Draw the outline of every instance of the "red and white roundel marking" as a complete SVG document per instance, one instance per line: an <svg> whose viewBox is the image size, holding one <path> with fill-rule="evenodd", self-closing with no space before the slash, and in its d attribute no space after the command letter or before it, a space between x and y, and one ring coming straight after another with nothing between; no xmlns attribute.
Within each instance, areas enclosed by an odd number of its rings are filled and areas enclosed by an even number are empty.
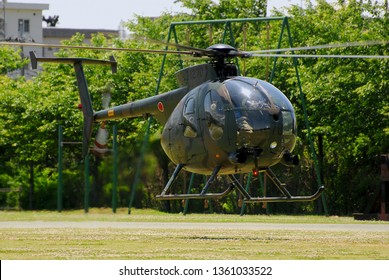
<svg viewBox="0 0 389 280"><path fill-rule="evenodd" d="M157 106L159 111L162 112L164 112L164 106L162 102L158 102Z"/></svg>

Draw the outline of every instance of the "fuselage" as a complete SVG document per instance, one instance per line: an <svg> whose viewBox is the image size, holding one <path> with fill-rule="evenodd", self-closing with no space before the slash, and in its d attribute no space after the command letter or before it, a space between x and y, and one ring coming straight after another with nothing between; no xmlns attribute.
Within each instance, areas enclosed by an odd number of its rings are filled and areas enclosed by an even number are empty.
<svg viewBox="0 0 389 280"><path fill-rule="evenodd" d="M176 77L180 87L175 90L114 107L94 113L94 119L99 121L146 115L153 115L164 126L161 137L161 143L165 152L173 163L183 165L186 170L200 174L211 174L216 167L220 167L219 174L245 173L254 170L265 170L281 161L296 164L296 157L291 155L296 142L296 120L294 110L291 103L283 93L268 82L254 78L232 75L228 75L236 72L233 65L228 64L227 68L217 69L212 64L202 64L186 68L176 73ZM226 69L227 75L221 74Z"/></svg>

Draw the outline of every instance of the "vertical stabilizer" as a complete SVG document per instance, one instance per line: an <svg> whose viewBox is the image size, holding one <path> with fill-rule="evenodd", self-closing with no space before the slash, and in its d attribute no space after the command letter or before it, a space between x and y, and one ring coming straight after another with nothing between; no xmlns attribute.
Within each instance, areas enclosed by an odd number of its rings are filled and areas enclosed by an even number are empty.
<svg viewBox="0 0 389 280"><path fill-rule="evenodd" d="M83 68L83 64L89 64L110 65L114 74L117 70L117 63L113 56L111 56L109 61L107 60L102 60L82 58L52 58L40 57L38 58L34 52L30 52L30 56L32 68L35 69L37 68L37 62L41 62L64 63L73 64L76 74L77 81L84 119L83 136L83 158L87 155L89 151L89 143L91 138L93 126L94 118L94 114L91 100L86 79L84 73Z"/></svg>
<svg viewBox="0 0 389 280"><path fill-rule="evenodd" d="M77 81L80 99L81 100L82 110L84 118L83 136L82 151L84 158L88 154L89 148L89 143L91 138L93 126L93 111L92 104L90 96L86 79L83 70L82 61L74 61L74 67L76 74Z"/></svg>

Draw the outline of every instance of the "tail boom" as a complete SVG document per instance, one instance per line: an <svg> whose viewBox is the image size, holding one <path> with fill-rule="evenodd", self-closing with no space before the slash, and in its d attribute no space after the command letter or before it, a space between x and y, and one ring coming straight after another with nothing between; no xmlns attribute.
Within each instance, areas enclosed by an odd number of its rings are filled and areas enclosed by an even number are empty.
<svg viewBox="0 0 389 280"><path fill-rule="evenodd" d="M129 118L152 115L162 124L166 123L168 118L178 103L187 93L187 87L183 87L172 91L149 97L144 99L136 100L136 101L102 110L94 113L94 120L97 121L112 120L116 119Z"/></svg>

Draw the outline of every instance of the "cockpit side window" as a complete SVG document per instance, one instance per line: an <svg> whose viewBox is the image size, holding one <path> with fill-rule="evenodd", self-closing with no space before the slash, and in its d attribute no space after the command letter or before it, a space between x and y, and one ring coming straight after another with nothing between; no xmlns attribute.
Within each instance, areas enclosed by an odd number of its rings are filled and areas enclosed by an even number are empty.
<svg viewBox="0 0 389 280"><path fill-rule="evenodd" d="M206 95L204 101L204 107L206 118L206 122L211 136L213 140L219 140L222 136L224 131L225 123L225 118L224 105L222 97L214 90L210 90Z"/></svg>
<svg viewBox="0 0 389 280"><path fill-rule="evenodd" d="M190 99L189 98L185 104L184 115L190 115L194 114L194 100L195 99L191 98Z"/></svg>
<svg viewBox="0 0 389 280"><path fill-rule="evenodd" d="M270 112L274 106L270 97L264 88L260 85L258 80L238 78L229 80L225 84L231 97L232 109L234 113L238 130L249 134L256 130L264 130L269 129L269 116Z"/></svg>
<svg viewBox="0 0 389 280"><path fill-rule="evenodd" d="M295 118L293 112L284 110L286 111L282 111L283 129L283 135L294 135L296 132L296 125L294 121Z"/></svg>
<svg viewBox="0 0 389 280"><path fill-rule="evenodd" d="M183 114L186 121L185 120L184 129L184 136L188 137L193 138L197 136L197 128L195 120L195 102L193 98L189 98L185 103L184 107L184 111Z"/></svg>

